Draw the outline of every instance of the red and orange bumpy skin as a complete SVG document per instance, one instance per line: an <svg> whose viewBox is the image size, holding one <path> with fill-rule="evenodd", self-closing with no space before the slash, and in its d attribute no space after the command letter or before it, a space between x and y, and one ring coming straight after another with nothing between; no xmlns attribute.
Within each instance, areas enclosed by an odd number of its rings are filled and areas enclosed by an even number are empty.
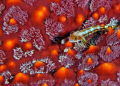
<svg viewBox="0 0 120 86"><path fill-rule="evenodd" d="M119 62L120 58L120 30L119 26L120 14L120 0L0 0L0 86L44 86L92 86L90 85L97 86L120 86L120 66Z"/></svg>

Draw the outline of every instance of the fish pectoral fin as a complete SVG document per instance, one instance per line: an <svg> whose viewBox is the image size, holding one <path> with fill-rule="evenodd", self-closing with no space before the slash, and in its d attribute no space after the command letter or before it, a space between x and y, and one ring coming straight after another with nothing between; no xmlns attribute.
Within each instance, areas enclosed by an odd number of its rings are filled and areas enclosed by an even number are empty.
<svg viewBox="0 0 120 86"><path fill-rule="evenodd" d="M78 43L79 48L80 47L82 47L86 48L86 43L82 41L80 42L82 43Z"/></svg>
<svg viewBox="0 0 120 86"><path fill-rule="evenodd" d="M87 43L86 42L86 40L83 36L82 41L83 42Z"/></svg>

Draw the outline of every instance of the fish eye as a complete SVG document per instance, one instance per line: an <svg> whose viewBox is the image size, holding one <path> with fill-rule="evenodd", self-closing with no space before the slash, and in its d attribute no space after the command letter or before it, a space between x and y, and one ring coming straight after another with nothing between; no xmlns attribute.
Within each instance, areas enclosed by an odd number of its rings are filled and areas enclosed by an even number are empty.
<svg viewBox="0 0 120 86"><path fill-rule="evenodd" d="M77 40L77 36L75 36L75 40Z"/></svg>
<svg viewBox="0 0 120 86"><path fill-rule="evenodd" d="M72 33L70 36L71 40L72 39L75 37Z"/></svg>
<svg viewBox="0 0 120 86"><path fill-rule="evenodd" d="M78 36L76 36L73 34L71 34L70 37L70 39L75 40L79 39L76 37Z"/></svg>

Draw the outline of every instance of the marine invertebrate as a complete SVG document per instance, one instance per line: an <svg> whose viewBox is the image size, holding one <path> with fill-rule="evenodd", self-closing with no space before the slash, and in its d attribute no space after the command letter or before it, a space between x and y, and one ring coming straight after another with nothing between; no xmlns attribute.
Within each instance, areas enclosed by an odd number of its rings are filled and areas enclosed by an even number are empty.
<svg viewBox="0 0 120 86"><path fill-rule="evenodd" d="M21 72L25 73L29 73L31 75L40 73L44 73L42 74L50 72L56 68L55 63L47 57L46 58L36 59L38 60L34 59L32 61L26 62L21 64L20 67ZM45 66L40 66L38 69L36 66L34 70L33 68L34 64L38 61L40 61L45 63Z"/></svg>
<svg viewBox="0 0 120 86"><path fill-rule="evenodd" d="M106 39L107 39L106 42L108 46L113 46L120 43L119 37L117 37L117 34L119 29L116 29L113 34L109 35L108 35Z"/></svg>
<svg viewBox="0 0 120 86"><path fill-rule="evenodd" d="M50 72L56 68L55 63L47 57L46 58L42 58L39 60L45 63L46 63L46 73Z"/></svg>
<svg viewBox="0 0 120 86"><path fill-rule="evenodd" d="M16 83L12 86L27 86L27 84L20 83Z"/></svg>
<svg viewBox="0 0 120 86"><path fill-rule="evenodd" d="M25 2L32 6L33 6L33 3L37 0L22 0Z"/></svg>
<svg viewBox="0 0 120 86"><path fill-rule="evenodd" d="M0 50L0 64L3 64L5 59L6 59L5 56L6 56L3 50Z"/></svg>
<svg viewBox="0 0 120 86"><path fill-rule="evenodd" d="M14 51L13 57L18 60L21 58L22 58L23 52L21 48L17 48L12 50Z"/></svg>
<svg viewBox="0 0 120 86"><path fill-rule="evenodd" d="M49 18L45 20L45 28L46 26L45 30L46 28L46 33L49 37L49 39L53 40L54 38L54 37L58 36L58 33L61 33L65 30L63 29L64 25L62 23L58 22L56 22L52 19Z"/></svg>
<svg viewBox="0 0 120 86"><path fill-rule="evenodd" d="M55 80L51 78L49 79L45 79L33 82L30 83L30 86L37 86L42 85L46 83L49 85L47 86L54 86L55 84Z"/></svg>
<svg viewBox="0 0 120 86"><path fill-rule="evenodd" d="M106 14L105 14L101 16L100 17L98 21L101 23L104 23L108 21L108 18Z"/></svg>
<svg viewBox="0 0 120 86"><path fill-rule="evenodd" d="M30 57L34 54L34 50L30 50L29 52L28 50L22 55L26 57L30 56Z"/></svg>
<svg viewBox="0 0 120 86"><path fill-rule="evenodd" d="M79 84L85 86L92 86L90 85L96 86L97 85L98 75L93 73L85 72L85 74L78 77L77 79Z"/></svg>
<svg viewBox="0 0 120 86"><path fill-rule="evenodd" d="M81 52L77 52L79 53L75 54L75 58L80 59L82 58L82 53Z"/></svg>
<svg viewBox="0 0 120 86"><path fill-rule="evenodd" d="M45 40L44 42L43 37L40 31L40 29L37 29L33 27L32 27L28 29L26 29L21 31L21 35L20 36L21 40L19 41L23 42L27 42L31 40L32 41L32 45L30 46L33 46L40 51L43 49L44 49L45 44Z"/></svg>
<svg viewBox="0 0 120 86"><path fill-rule="evenodd" d="M98 0L100 1L94 0L43 0L45 1L37 0L1 0L0 3L0 63L0 86L6 86L7 83L10 86L14 85L15 86L69 86L67 85L74 86L91 86L91 85L95 86L104 85L120 85L119 81L119 66L120 66L119 62L120 58L118 58L120 53L120 42L119 40L120 36L119 23L120 5L119 0ZM116 80L116 74L118 75Z"/></svg>
<svg viewBox="0 0 120 86"><path fill-rule="evenodd" d="M118 75L117 80L120 85L120 72L118 72L117 75L117 77Z"/></svg>
<svg viewBox="0 0 120 86"><path fill-rule="evenodd" d="M85 26L83 27L84 29L95 25L96 25L96 22L98 21L94 20L94 18L90 17L88 20L87 19L83 25Z"/></svg>
<svg viewBox="0 0 120 86"><path fill-rule="evenodd" d="M6 71L2 72L1 75L4 76L4 82L5 84L9 84L9 79L10 81L13 77L11 73L11 71L10 73L7 69Z"/></svg>
<svg viewBox="0 0 120 86"><path fill-rule="evenodd" d="M28 15L26 11L22 11L20 7L18 6L14 6L14 5L10 7L5 15L4 14L3 21L4 19L3 25L3 29L2 27L3 31L6 31L4 32L8 35L11 33L16 33L18 30L19 29L18 24L19 22L19 24L24 25L25 22L27 22ZM13 25L10 25L9 22L10 18L14 18L18 23L17 24Z"/></svg>
<svg viewBox="0 0 120 86"><path fill-rule="evenodd" d="M33 27L32 27L28 29L23 29L25 30L22 29L20 37L22 39L19 41L23 42L27 42L31 40L32 39L33 40L34 39L38 39L36 38L42 37L40 30L41 29L37 29Z"/></svg>
<svg viewBox="0 0 120 86"><path fill-rule="evenodd" d="M82 59L82 63L79 63L78 68L79 70L82 69L87 71L93 69L91 68L95 68L95 65L96 67L99 63L98 60L98 56L93 54L88 54L83 58Z"/></svg>
<svg viewBox="0 0 120 86"><path fill-rule="evenodd" d="M111 8L110 4L111 6L111 0L99 0L101 1L92 0L90 6L91 11L93 12L97 10L97 9L101 7L105 7L106 9L110 9Z"/></svg>
<svg viewBox="0 0 120 86"><path fill-rule="evenodd" d="M73 86L75 83L75 81L71 80L69 80L65 79L60 86Z"/></svg>
<svg viewBox="0 0 120 86"><path fill-rule="evenodd" d="M103 46L98 54L99 54L99 55L104 61L109 62L110 62L115 59L119 57L120 53L119 54L120 49L119 48L120 46L118 45L113 45L115 46L111 46L110 48L112 51L112 52L107 54L107 52L106 54L108 46ZM108 50L108 52L109 52L109 51Z"/></svg>
<svg viewBox="0 0 120 86"><path fill-rule="evenodd" d="M74 5L73 0L64 0L62 1L61 2L62 6L61 6L57 3L51 2L50 6L50 10L54 12L55 13L57 14L55 15L66 15L68 18L76 16L75 15L75 9Z"/></svg>
<svg viewBox="0 0 120 86"><path fill-rule="evenodd" d="M3 10L5 9L5 5L1 4L0 5L0 15L1 15Z"/></svg>
<svg viewBox="0 0 120 86"><path fill-rule="evenodd" d="M30 62L22 63L20 66L20 68L21 72L25 73L29 73L27 72L33 70L30 68L34 66L33 65L32 62L28 61Z"/></svg>
<svg viewBox="0 0 120 86"><path fill-rule="evenodd" d="M84 9L89 7L89 0L75 0L75 1L78 5L78 7L80 7Z"/></svg>
<svg viewBox="0 0 120 86"><path fill-rule="evenodd" d="M65 13L64 8L60 7L61 6L57 3L53 3L53 1L50 5L50 10L54 12L55 13L57 14L55 15L64 15Z"/></svg>
<svg viewBox="0 0 120 86"><path fill-rule="evenodd" d="M102 80L101 82L101 86L118 86L119 85L118 82L113 81L109 81L111 80L109 79L105 80L106 81Z"/></svg>
<svg viewBox="0 0 120 86"><path fill-rule="evenodd" d="M30 56L30 57L34 54L34 50L32 50L28 51L28 49L26 52L22 52L24 51L20 48L22 47L15 47L17 48L12 50L14 51L13 57L18 60L20 60L23 56L26 57Z"/></svg>
<svg viewBox="0 0 120 86"><path fill-rule="evenodd" d="M22 39L19 41L23 42L27 42L31 40L30 34L28 30L26 29L22 30L24 29L22 29L20 37Z"/></svg>
<svg viewBox="0 0 120 86"><path fill-rule="evenodd" d="M45 44L45 40L44 42L43 38L41 34L39 34L39 37L33 40L33 47L34 45L36 49L37 48L39 50L45 49L44 48Z"/></svg>
<svg viewBox="0 0 120 86"><path fill-rule="evenodd" d="M37 37L35 38L40 37L41 33L40 34L40 29L37 29L33 27L32 27L30 28L29 29L29 33L31 37Z"/></svg>
<svg viewBox="0 0 120 86"><path fill-rule="evenodd" d="M66 68L70 68L71 66L75 64L75 62L71 59L73 58L66 56L68 55L60 55L59 58L58 62L62 64L60 65L62 65Z"/></svg>

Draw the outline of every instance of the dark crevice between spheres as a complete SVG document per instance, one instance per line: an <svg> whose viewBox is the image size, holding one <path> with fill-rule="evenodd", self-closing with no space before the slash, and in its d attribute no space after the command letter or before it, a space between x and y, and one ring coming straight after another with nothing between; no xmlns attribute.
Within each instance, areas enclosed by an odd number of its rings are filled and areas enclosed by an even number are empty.
<svg viewBox="0 0 120 86"><path fill-rule="evenodd" d="M15 47L19 47L21 46L17 43L16 45L15 43Z"/></svg>
<svg viewBox="0 0 120 86"><path fill-rule="evenodd" d="M60 36L60 35L54 38L52 42L51 43L52 45L57 44L59 45L59 49L61 50L61 40L65 39L70 36L70 32L69 32L63 36Z"/></svg>
<svg viewBox="0 0 120 86"><path fill-rule="evenodd" d="M52 77L54 75L57 70L52 70L51 73Z"/></svg>
<svg viewBox="0 0 120 86"><path fill-rule="evenodd" d="M9 83L12 83L14 81L15 75L11 75L13 76L13 78L8 80Z"/></svg>

